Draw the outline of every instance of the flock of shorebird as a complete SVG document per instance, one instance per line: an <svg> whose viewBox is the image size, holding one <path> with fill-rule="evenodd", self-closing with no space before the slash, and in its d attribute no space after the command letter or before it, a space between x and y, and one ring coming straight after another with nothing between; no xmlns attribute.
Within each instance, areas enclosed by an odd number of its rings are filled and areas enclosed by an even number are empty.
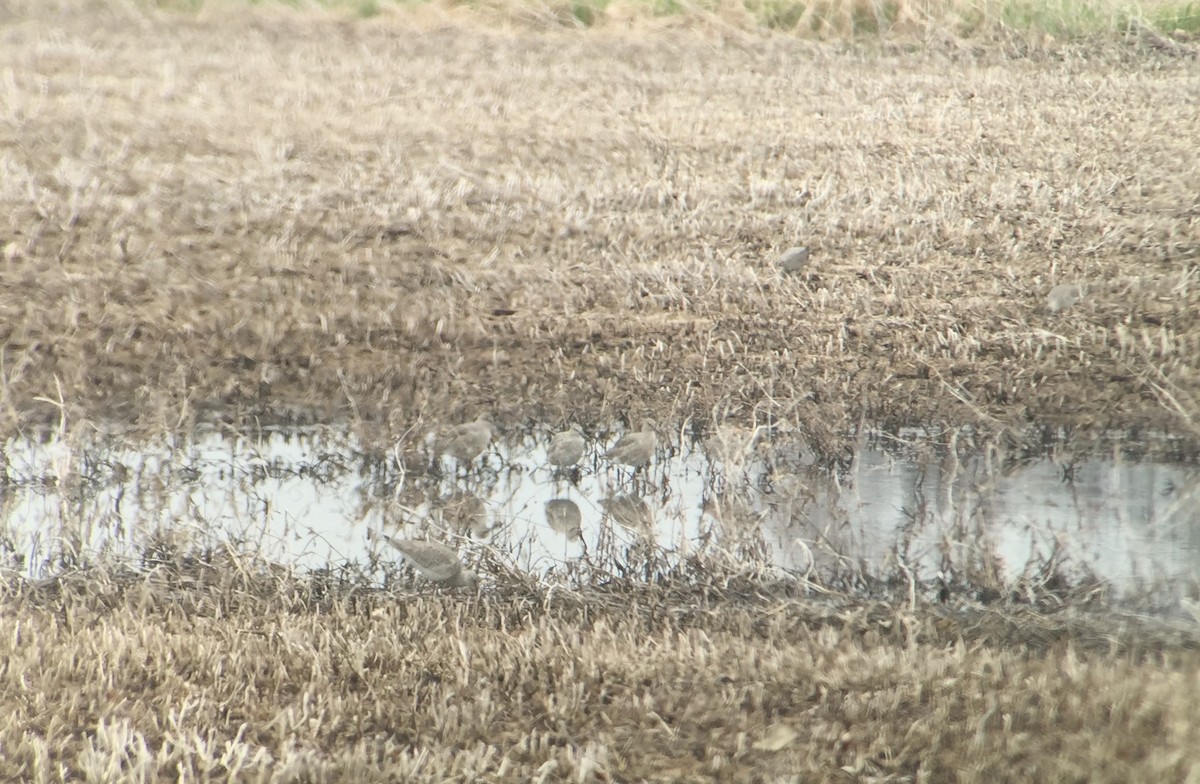
<svg viewBox="0 0 1200 784"><path fill-rule="evenodd" d="M437 441L436 452L437 456L448 455L463 464L469 464L487 449L494 435L493 425L489 416L484 414L472 422L454 427L448 431ZM615 464L636 468L644 466L650 462L658 444L653 422L647 420L640 431L625 433L602 457ZM586 438L577 426L553 435L547 452L548 462L556 468L570 468L581 460L586 450Z"/></svg>
<svg viewBox="0 0 1200 784"><path fill-rule="evenodd" d="M471 587L477 584L476 575L460 563L456 552L445 545L431 541L398 539L383 534L384 538L397 549L425 578L452 587ZM473 421L450 429L437 443L437 455L450 455L461 464L469 464L487 449L493 439L493 425L486 414ZM658 445L653 422L646 421L640 431L628 432L603 454L603 458L614 464L640 469L650 462ZM564 470L573 467L583 458L587 447L586 438L577 426L553 435L547 451L547 460L555 469ZM1087 293L1086 284L1064 283L1053 287L1046 298L1046 309L1052 314L1059 313L1077 304ZM799 274L807 271L811 256L809 247L797 246L786 249L775 262L785 274ZM563 503L561 507L548 507L548 516L563 525L577 524L578 508Z"/></svg>
<svg viewBox="0 0 1200 784"><path fill-rule="evenodd" d="M395 538L386 534L380 534L384 540L397 549L419 574L431 581L448 587L472 588L478 585L478 579L474 572L462 565L456 551L446 545L434 541ZM437 456L449 455L462 464L470 464L487 449L494 436L493 423L485 413L474 421L451 428L436 443ZM640 469L651 462L658 444L653 421L645 420L640 431L627 432L601 456L613 464ZM571 469L582 459L587 449L587 441L578 426L553 434L547 452L547 462L557 470ZM571 510L555 510L550 514L569 515ZM576 507L573 515L579 515Z"/></svg>

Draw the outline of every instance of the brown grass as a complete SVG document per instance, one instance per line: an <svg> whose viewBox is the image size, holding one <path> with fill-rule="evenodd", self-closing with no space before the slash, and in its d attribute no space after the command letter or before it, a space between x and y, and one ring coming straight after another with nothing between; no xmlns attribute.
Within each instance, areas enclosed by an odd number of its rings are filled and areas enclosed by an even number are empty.
<svg viewBox="0 0 1200 784"><path fill-rule="evenodd" d="M474 596L399 595L330 586L318 580L268 579L224 569L136 578L94 573L77 580L8 589L0 619L0 776L6 780L389 781L950 781L1192 781L1200 770L1200 733L1194 720L1200 672L1196 635L1078 617L995 613L969 617L869 603L853 605L789 598L786 586L766 594L664 587L581 592L512 591Z"/></svg>
<svg viewBox="0 0 1200 784"><path fill-rule="evenodd" d="M915 56L868 56L731 27L578 33L507 26L491 30L435 12L367 21L324 15L213 13L195 17L66 9L9 23L0 34L4 104L0 128L2 410L6 427L67 412L69 424L112 419L170 428L215 415L339 417L389 425L393 437L419 419L493 407L501 417L597 420L654 409L662 421L719 410L745 422L775 417L832 446L860 422L928 422L1022 432L1029 423L1179 430L1197 422L1200 354L1195 138L1200 138L1189 63L1123 45L1059 46L1018 59L1000 49L935 47ZM785 279L771 266L774 253L800 241L816 248L810 274ZM1085 302L1053 317L1044 296L1056 282L1088 281Z"/></svg>
<svg viewBox="0 0 1200 784"><path fill-rule="evenodd" d="M585 34L548 28L542 15L481 26L439 7L382 19L221 9L192 18L97 4L16 10L0 29L0 418L4 432L49 419L65 439L128 422L160 434L208 418L351 420L385 444L491 408L500 420L655 418L779 423L802 431L816 450L834 454L860 422L970 426L970 433L1024 434L1030 424L1198 431L1200 335L1194 64L1138 40L1068 45L1041 36L999 49L942 40L905 57L772 36L716 16L610 26ZM299 578L229 560L215 568L148 561L136 575L92 568L41 584L4 575L0 615L0 780L541 781L1193 781L1199 776L1196 629L1067 611L950 611L917 601L813 600L788 581L718 579L546 590L520 574L481 595L395 594L322 575ZM816 249L809 273L787 279L771 266L774 253L800 242ZM1053 284L1086 281L1087 299L1053 317L1044 305Z"/></svg>

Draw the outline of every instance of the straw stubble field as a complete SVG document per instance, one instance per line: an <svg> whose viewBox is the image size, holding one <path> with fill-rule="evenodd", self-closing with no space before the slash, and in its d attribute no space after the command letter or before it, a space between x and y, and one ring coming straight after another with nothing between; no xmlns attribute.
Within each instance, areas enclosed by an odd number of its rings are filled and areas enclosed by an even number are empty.
<svg viewBox="0 0 1200 784"><path fill-rule="evenodd" d="M511 589L479 596L322 596L318 584L231 576L161 571L134 580L91 576L84 582L6 594L0 632L3 660L0 777L26 781L481 781L1195 781L1200 730L1194 718L1200 660L1185 636L1133 624L1114 636L1112 626L1036 614L984 613L973 621L873 604L837 606L792 597L778 584L767 594L751 591L649 587L548 595Z"/></svg>
<svg viewBox="0 0 1200 784"><path fill-rule="evenodd" d="M967 425L992 432L1042 423L1195 432L1197 364L1198 125L1192 64L1119 48L1069 48L1022 60L971 47L898 57L871 56L733 29L560 32L453 22L362 22L318 15L171 17L67 12L5 26L1 168L5 422L59 418L59 397L70 415L173 424L216 411L279 418L296 411L387 421L400 432L421 414L438 419L484 404L503 418L610 420L632 408L667 422L720 409L744 421L774 416L825 444L862 422ZM1064 313L1049 314L1045 295L1061 282L1088 282L1088 297ZM795 243L814 247L809 273L782 277L772 258Z"/></svg>
<svg viewBox="0 0 1200 784"><path fill-rule="evenodd" d="M1194 110L1195 64L1112 45L1059 46L1019 59L987 47L943 47L899 57L772 36L709 21L575 32L471 21L449 12L372 20L277 12L163 16L100 4L9 19L0 31L0 327L4 431L51 419L69 430L121 422L164 433L209 417L347 419L394 439L414 427L488 409L501 421L725 416L748 423L771 416L833 452L858 423L968 425L987 433L1022 432L1032 423L1196 433L1200 297L1196 288L1200 119ZM213 569L168 561L134 576L99 572L42 584L6 581L0 624L0 778L18 780L762 780L1195 781L1197 660L1194 632L1116 623L1093 635L1060 614L995 615L994 624L926 608L816 603L790 582L718 589L719 582L549 592L515 578L475 594L420 596L325 585L315 577L268 578L237 560ZM771 264L777 252L798 243L815 249L808 269L787 277ZM1044 298L1056 283L1087 282L1085 299L1052 315Z"/></svg>

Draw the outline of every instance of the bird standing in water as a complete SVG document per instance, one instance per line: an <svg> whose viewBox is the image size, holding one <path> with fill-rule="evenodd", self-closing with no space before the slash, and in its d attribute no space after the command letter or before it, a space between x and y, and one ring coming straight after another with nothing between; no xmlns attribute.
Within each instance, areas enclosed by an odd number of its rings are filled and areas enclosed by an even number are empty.
<svg viewBox="0 0 1200 784"><path fill-rule="evenodd" d="M654 431L652 422L645 421L640 432L627 433L619 439L617 443L604 454L605 459L617 464L638 468L649 463L653 457L657 444L657 437Z"/></svg>
<svg viewBox="0 0 1200 784"><path fill-rule="evenodd" d="M447 454L464 464L470 463L487 448L493 437L492 423L486 413L472 422L451 428L437 442L438 455Z"/></svg>
<svg viewBox="0 0 1200 784"><path fill-rule="evenodd" d="M385 534L381 534L386 541L399 551L415 570L428 580L450 587L476 587L478 580L476 574L461 564L456 551L440 543L422 540L398 539Z"/></svg>
<svg viewBox="0 0 1200 784"><path fill-rule="evenodd" d="M574 466L583 456L586 449L586 442L578 427L573 427L567 430L554 435L547 452L548 462L558 468L568 468Z"/></svg>

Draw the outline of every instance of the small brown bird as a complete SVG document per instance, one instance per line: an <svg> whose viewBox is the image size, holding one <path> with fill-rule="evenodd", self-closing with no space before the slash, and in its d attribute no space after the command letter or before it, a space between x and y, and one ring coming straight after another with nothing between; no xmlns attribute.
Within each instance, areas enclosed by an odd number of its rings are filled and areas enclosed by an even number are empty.
<svg viewBox="0 0 1200 784"><path fill-rule="evenodd" d="M575 465L582 458L586 448L586 442L578 427L573 427L565 431L555 434L552 439L547 454L549 463L555 467L565 468Z"/></svg>
<svg viewBox="0 0 1200 784"><path fill-rule="evenodd" d="M793 274L801 272L806 268L810 259L810 251L808 247L802 246L797 246L786 249L779 257L777 264L782 271L786 273Z"/></svg>
<svg viewBox="0 0 1200 784"><path fill-rule="evenodd" d="M600 504L610 517L623 526L632 530L649 531L654 527L654 514L649 504L637 494L627 494L601 499Z"/></svg>
<svg viewBox="0 0 1200 784"><path fill-rule="evenodd" d="M400 552L416 571L428 580L451 587L476 587L478 580L476 574L461 564L456 551L442 544L423 540L397 539L382 533L383 538Z"/></svg>
<svg viewBox="0 0 1200 784"><path fill-rule="evenodd" d="M617 464L635 467L639 467L648 464L653 457L657 444L657 437L653 430L653 423L647 420L644 424L640 432L627 433L619 439L617 443L604 454L605 459Z"/></svg>
<svg viewBox="0 0 1200 784"><path fill-rule="evenodd" d="M485 413L473 422L451 428L438 442L437 447L438 454L449 454L457 460L464 463L469 463L481 454L490 444L493 434L491 421Z"/></svg>
<svg viewBox="0 0 1200 784"><path fill-rule="evenodd" d="M572 500L564 498L555 498L546 502L545 511L547 522L552 529L564 535L569 539L581 538L581 531L582 515L579 506Z"/></svg>

